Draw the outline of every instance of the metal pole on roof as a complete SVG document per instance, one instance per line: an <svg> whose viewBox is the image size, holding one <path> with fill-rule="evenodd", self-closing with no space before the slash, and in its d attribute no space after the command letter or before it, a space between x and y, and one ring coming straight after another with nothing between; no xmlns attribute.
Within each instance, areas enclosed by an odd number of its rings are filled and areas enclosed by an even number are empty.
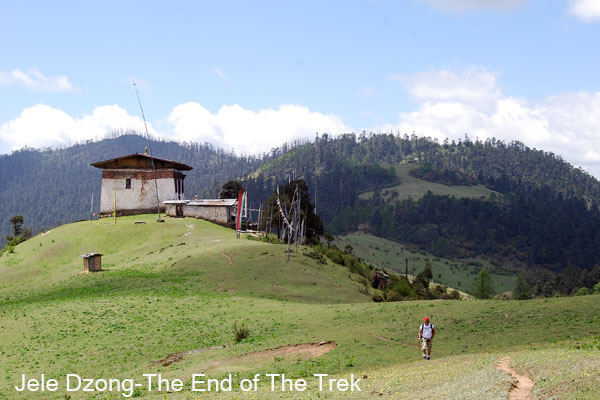
<svg viewBox="0 0 600 400"><path fill-rule="evenodd" d="M135 81L133 83L136 94L142 115L144 123L150 156L154 179L157 204L157 211L158 217L157 222L165 222L161 219L160 210L160 202L158 192L156 173L153 156L151 148L151 144L149 134L145 117L143 109L140 98Z"/></svg>

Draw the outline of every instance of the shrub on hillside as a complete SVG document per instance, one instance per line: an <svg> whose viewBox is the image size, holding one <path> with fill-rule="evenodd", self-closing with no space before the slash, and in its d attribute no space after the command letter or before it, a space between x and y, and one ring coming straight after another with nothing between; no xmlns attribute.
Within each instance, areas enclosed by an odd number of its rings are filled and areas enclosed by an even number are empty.
<svg viewBox="0 0 600 400"><path fill-rule="evenodd" d="M314 251L311 251L307 253L303 253L308 257L316 260L321 264L328 264L324 255L318 252Z"/></svg>
<svg viewBox="0 0 600 400"><path fill-rule="evenodd" d="M249 332L250 334L249 328L243 323L239 325L235 321L234 326L234 333L235 343L239 343L243 340L249 337Z"/></svg>
<svg viewBox="0 0 600 400"><path fill-rule="evenodd" d="M340 265L344 265L343 253L334 245L335 246L333 246L327 250L326 255L331 261L335 263Z"/></svg>
<svg viewBox="0 0 600 400"><path fill-rule="evenodd" d="M494 298L494 299L501 300L510 300L514 298L513 295L513 293L509 291L505 291L507 292L502 292L495 295Z"/></svg>
<svg viewBox="0 0 600 400"><path fill-rule="evenodd" d="M368 279L370 278L371 272L369 267L365 264L359 261L356 257L349 255L343 255L342 257L343 261L343 265L347 267L350 271L350 272L358 274Z"/></svg>
<svg viewBox="0 0 600 400"><path fill-rule="evenodd" d="M416 296L416 291L408 281L403 277L399 277L401 278L394 279L388 291L394 294L387 297L398 297L400 298L397 300L415 298ZM393 299L389 301L394 301Z"/></svg>
<svg viewBox="0 0 600 400"><path fill-rule="evenodd" d="M384 297L385 301L389 302L393 302L405 300L405 298L399 293L393 290L386 290L384 293Z"/></svg>
<svg viewBox="0 0 600 400"><path fill-rule="evenodd" d="M447 286L445 285L436 285L435 287L434 285L432 292L433 296L439 298L443 298L446 294L447 290Z"/></svg>
<svg viewBox="0 0 600 400"><path fill-rule="evenodd" d="M383 296L380 292L376 292L373 296L372 298L374 302L383 302L385 300Z"/></svg>

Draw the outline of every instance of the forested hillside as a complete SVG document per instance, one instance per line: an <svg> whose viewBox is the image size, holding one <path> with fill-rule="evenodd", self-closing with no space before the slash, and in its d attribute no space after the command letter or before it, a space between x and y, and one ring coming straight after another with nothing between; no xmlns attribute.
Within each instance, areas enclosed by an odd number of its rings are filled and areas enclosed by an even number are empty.
<svg viewBox="0 0 600 400"><path fill-rule="evenodd" d="M489 258L499 269L532 267L558 272L570 267L590 270L600 263L600 215L599 208L600 182L585 172L572 166L554 154L532 149L519 142L505 143L497 140L446 142L442 144L427 138L387 135L345 135L331 140L326 134L312 142L293 148L286 154L266 162L246 183L251 192L259 192L266 182L290 175L304 178L317 200L317 210L329 232L336 234L363 229L382 237L414 245L441 257L462 258L481 256ZM395 169L411 168L411 175L419 179L453 187L484 186L490 190L489 197L459 198L428 193L422 198L391 197L387 188L402 191L401 178L393 178ZM355 171L370 170L368 177ZM366 197L357 195L370 190L371 195Z"/></svg>
<svg viewBox="0 0 600 400"><path fill-rule="evenodd" d="M295 172L297 176L310 176L329 171L335 163L343 161L353 165L417 163L416 167L426 165L436 169L460 172L461 180L468 174L474 181L490 184L495 190L506 193L523 184L529 183L540 187L547 186L560 193L565 197L579 196L588 199L600 199L600 182L584 171L574 167L555 154L530 148L517 141L507 143L493 139L473 141L466 137L464 141L439 143L429 138L405 135L379 134L368 135L364 133L360 135L348 134L333 138L325 134L318 138L313 142L292 148L286 154L265 163L258 172L264 176L279 176ZM306 179L309 183L315 183L310 179Z"/></svg>
<svg viewBox="0 0 600 400"><path fill-rule="evenodd" d="M327 225L357 203L360 193L374 190L377 204L377 190L402 183L395 175L395 166L403 164L414 165L413 176L447 185L482 185L501 194L499 199L510 204L517 197L537 195L534 191L541 188L566 198L576 198L584 200L588 205L600 199L600 182L585 172L572 166L554 154L530 148L519 142L506 143L494 140L472 141L467 138L463 141L440 144L432 139L414 136L385 134L363 135L346 134L332 139L327 135L317 136L314 142L284 147L285 151L273 152L271 160L267 160L245 183L253 199L263 201L273 192L276 183L287 181L288 177L303 178L309 186L313 199L316 191L317 211ZM328 227L336 233L348 229L347 225L334 224ZM353 223L363 222L354 219Z"/></svg>
<svg viewBox="0 0 600 400"><path fill-rule="evenodd" d="M311 201L316 201L316 210L328 231L335 234L363 229L377 235L417 246L440 256L457 257L485 256L500 266L531 267L561 272L567 267L590 269L600 263L600 214L598 210L600 187L599 181L553 154L530 148L519 142L506 143L492 139L484 141L465 140L442 143L423 137L365 133L358 135L348 134L333 138L325 134L316 137L314 141L299 141L273 149L270 153L254 157L240 156L205 145L152 141L154 156L180 161L194 167L185 180L187 196L215 197L223 183L232 179L240 179L249 192L250 206L255 207L269 198L279 185L301 177L308 185ZM94 210L98 210L101 172L88 165L92 162L143 151L147 141L141 136L125 135L56 150L39 151L28 149L0 157L0 224L3 238L10 230L9 218L17 213L25 216L25 225L35 232L67 222L89 217L90 195L94 193ZM455 198L438 194L393 196L402 190L407 168L411 169L410 176L427 187L427 181L436 182L437 187L454 188L448 193L471 193ZM490 193L484 197L473 193Z"/></svg>
<svg viewBox="0 0 600 400"><path fill-rule="evenodd" d="M0 223L1 243L10 231L9 219L12 215L21 214L25 217L25 227L31 228L34 233L68 222L88 218L92 193L94 194L93 212L98 212L100 199L101 171L89 165L90 163L134 153L143 153L147 142L144 137L135 135L123 135L95 142L92 141L62 149L42 151L27 149L0 156ZM186 175L185 188L187 196L215 197L221 184L232 177L244 176L259 167L260 159L255 157L240 157L209 145L187 144L153 140L151 144L154 156L179 161L195 167Z"/></svg>

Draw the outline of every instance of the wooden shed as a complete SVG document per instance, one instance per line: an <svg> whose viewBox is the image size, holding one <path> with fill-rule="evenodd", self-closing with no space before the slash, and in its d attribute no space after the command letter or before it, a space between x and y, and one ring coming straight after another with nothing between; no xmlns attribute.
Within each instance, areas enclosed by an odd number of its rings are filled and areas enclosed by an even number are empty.
<svg viewBox="0 0 600 400"><path fill-rule="evenodd" d="M379 270L375 270L373 274L370 281L372 287L378 289L383 290L387 289L389 281L389 275L383 271Z"/></svg>
<svg viewBox="0 0 600 400"><path fill-rule="evenodd" d="M89 253L82 255L82 256L84 263L84 272L92 272L101 271L101 258L102 254L98 253Z"/></svg>

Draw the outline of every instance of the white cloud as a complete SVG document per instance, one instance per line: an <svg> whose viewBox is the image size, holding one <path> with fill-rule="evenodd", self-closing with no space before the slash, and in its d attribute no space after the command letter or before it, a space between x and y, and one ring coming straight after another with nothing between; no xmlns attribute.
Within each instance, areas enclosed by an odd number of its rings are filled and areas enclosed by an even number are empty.
<svg viewBox="0 0 600 400"><path fill-rule="evenodd" d="M109 132L121 130L135 130L143 132L143 121L138 117L129 115L127 111L117 105L111 105L96 107L92 113L79 118L73 118L63 111L43 104L39 104L23 110L19 116L8 122L0 125L0 142L10 149L17 149L27 146L35 148L49 147L68 144L83 140L103 137ZM149 124L150 133L156 133Z"/></svg>
<svg viewBox="0 0 600 400"><path fill-rule="evenodd" d="M428 3L432 6L441 10L450 12L461 13L470 10L482 10L486 9L497 10L509 10L524 4L530 0L419 0Z"/></svg>
<svg viewBox="0 0 600 400"><path fill-rule="evenodd" d="M9 72L0 71L0 86L20 86L34 91L47 92L69 92L76 91L66 76L47 77L35 68L31 68L26 72L16 69Z"/></svg>
<svg viewBox="0 0 600 400"><path fill-rule="evenodd" d="M310 111L308 108L296 105L283 105L276 109L265 109L257 111L248 110L238 105L223 105L215 115L198 103L190 102L176 106L168 117L169 130L173 139L185 141L207 142L219 147L229 149L233 148L237 153L254 154L268 151L284 142L302 138L312 138L316 132L334 134L344 133L350 130L339 117Z"/></svg>
<svg viewBox="0 0 600 400"><path fill-rule="evenodd" d="M573 15L578 18L587 22L591 22L595 20L600 20L600 1L596 0L569 0L569 8L568 6L569 13Z"/></svg>
<svg viewBox="0 0 600 400"><path fill-rule="evenodd" d="M224 105L216 113L212 113L198 103L190 102L175 107L166 120L160 122L161 129L156 131L150 123L148 127L151 135L182 141L207 142L221 148L232 149L239 153L256 154L269 151L287 141L304 138L313 138L316 132L334 134L350 131L337 116L313 112L305 107L294 105L282 105L278 109L248 110L238 105ZM79 118L75 118L60 110L41 104L23 110L20 115L8 122L0 125L0 148L17 149L27 146L37 148L67 144L88 139L101 138L111 131L121 131L134 130L144 133L144 127L142 119L128 114L126 110L116 105L103 106L95 108L92 113Z"/></svg>
<svg viewBox="0 0 600 400"><path fill-rule="evenodd" d="M222 80L227 83L229 83L229 80L222 70L215 66L213 66L212 69L215 74Z"/></svg>
<svg viewBox="0 0 600 400"><path fill-rule="evenodd" d="M416 111L399 114L399 124L385 126L384 129L393 129L405 133L415 132L420 135L436 137L441 140L447 138L456 139L463 138L466 132L472 138L478 137L484 139L493 137L507 141L518 140L531 147L554 152L577 166L582 166L596 177L600 177L600 154L593 149L600 149L600 92L594 93L581 92L560 94L535 102L504 95L494 80L487 76L485 70L479 68L476 74L471 73L471 68L461 74L443 71L412 75L409 79L404 81L408 91L421 101ZM463 91L454 85L460 81L465 86ZM450 84L439 78L448 75ZM479 84L483 91L473 91ZM460 80L453 79L460 76Z"/></svg>
<svg viewBox="0 0 600 400"><path fill-rule="evenodd" d="M472 138L484 139L493 137L506 141L519 140L531 147L554 152L576 166L582 166L596 177L600 177L600 94L585 92L563 93L533 102L503 94L496 80L496 75L481 68L470 67L461 72L445 70L402 76L401 80L411 94L419 103L414 111L400 113L398 123L380 126L380 130L391 130L440 138L461 139L466 133ZM175 107L156 129L149 123L149 130L153 135L183 141L207 142L219 147L247 154L266 152L286 141L303 138L313 138L316 132L335 135L352 130L336 115L318 113L297 105L288 105L255 111L246 109L239 105L224 105L216 112L209 111L199 103L189 102ZM100 106L82 117L74 117L56 108L40 104L23 110L18 116L0 126L0 148L15 149L28 146L36 148L67 144L92 138L101 138L111 131L120 130L144 131L143 121L117 105Z"/></svg>

